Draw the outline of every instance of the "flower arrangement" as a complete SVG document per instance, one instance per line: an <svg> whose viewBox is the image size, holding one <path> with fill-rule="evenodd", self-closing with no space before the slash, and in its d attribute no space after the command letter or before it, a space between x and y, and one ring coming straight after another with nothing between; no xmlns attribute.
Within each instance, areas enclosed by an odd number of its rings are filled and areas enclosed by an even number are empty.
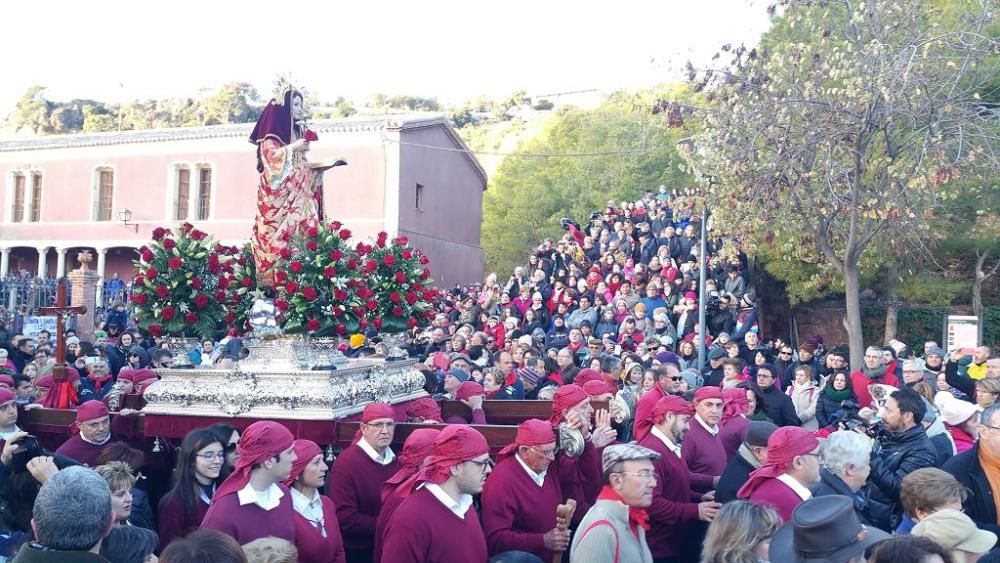
<svg viewBox="0 0 1000 563"><path fill-rule="evenodd" d="M182 336L194 334L207 338L226 320L229 313L225 304L228 296L220 280L231 271L231 265L222 261L210 236L196 229L189 223L184 223L174 231L159 226L152 233L152 243L139 249L140 257L133 263L139 272L134 280L131 304L139 327L154 336Z"/></svg>
<svg viewBox="0 0 1000 563"><path fill-rule="evenodd" d="M275 273L275 289L277 296L273 303L278 312L278 323L286 334L307 333L314 336L342 336L368 328L364 305L374 294L361 279L359 255L350 246L351 231L343 227L340 222L334 221L325 225L315 222L307 222L289 236L289 246L281 251Z"/></svg>
<svg viewBox="0 0 1000 563"><path fill-rule="evenodd" d="M228 262L231 266L231 274L222 279L222 286L229 291L229 298L230 312L225 319L227 324L242 332L247 328L248 316L255 300L263 295L258 288L256 278L256 268L250 244L246 243L240 248L235 246L227 248L221 245L216 245L216 250L220 255L229 254Z"/></svg>
<svg viewBox="0 0 1000 563"><path fill-rule="evenodd" d="M388 233L380 232L376 238L374 246L360 243L356 249L362 261L361 272L374 294L364 302L369 321L374 328L382 333L396 333L425 324L432 316L430 301L436 296L436 290L429 287L432 281L427 265L429 261L420 249L410 248L407 237L398 237L388 241Z"/></svg>

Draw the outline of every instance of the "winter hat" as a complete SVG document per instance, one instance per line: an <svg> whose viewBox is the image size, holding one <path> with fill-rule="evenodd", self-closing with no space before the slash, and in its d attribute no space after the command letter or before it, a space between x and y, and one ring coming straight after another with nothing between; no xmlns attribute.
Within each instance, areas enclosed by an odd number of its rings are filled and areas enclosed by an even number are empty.
<svg viewBox="0 0 1000 563"><path fill-rule="evenodd" d="M726 357L726 353L724 349L720 347L714 347L709 350L708 357L709 360L717 360Z"/></svg>
<svg viewBox="0 0 1000 563"><path fill-rule="evenodd" d="M945 353L943 349L939 347L932 347L927 351L926 355L927 357L932 356L937 356L943 358L945 357Z"/></svg>
<svg viewBox="0 0 1000 563"><path fill-rule="evenodd" d="M67 346L72 345L74 344L79 345L80 341L79 337L73 336L72 337L66 338L65 341L65 345Z"/></svg>
<svg viewBox="0 0 1000 563"><path fill-rule="evenodd" d="M683 377L688 386L689 389L693 389L704 384L704 381L701 375L694 368L689 368L680 372L680 376Z"/></svg>
<svg viewBox="0 0 1000 563"><path fill-rule="evenodd" d="M447 373L458 379L463 382L469 381L470 377L471 377L469 373L459 368L451 368Z"/></svg>
<svg viewBox="0 0 1000 563"><path fill-rule="evenodd" d="M541 378L541 374L536 369L529 367L525 367L517 370L517 376L524 382L535 386Z"/></svg>

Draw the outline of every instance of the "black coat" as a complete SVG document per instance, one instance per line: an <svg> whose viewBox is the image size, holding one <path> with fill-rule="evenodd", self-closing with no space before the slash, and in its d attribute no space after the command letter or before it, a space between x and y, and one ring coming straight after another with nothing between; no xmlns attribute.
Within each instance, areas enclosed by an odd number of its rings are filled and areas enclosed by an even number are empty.
<svg viewBox="0 0 1000 563"><path fill-rule="evenodd" d="M816 413L816 417L820 428L824 428L830 425L832 419L837 411L841 410L841 402L829 397L825 392L821 392L817 401ZM848 399L856 401L856 397L852 394Z"/></svg>
<svg viewBox="0 0 1000 563"><path fill-rule="evenodd" d="M955 455L954 446L947 433L941 433L930 437L931 443L934 445L936 453L936 462L935 467L943 467L945 463Z"/></svg>
<svg viewBox="0 0 1000 563"><path fill-rule="evenodd" d="M869 481L874 487L870 496L871 514L878 520L873 524L884 530L894 530L901 514L900 495L901 482L906 475L920 468L935 467L937 456L936 450L922 426L918 424L909 429L901 432L890 432L877 440L872 452Z"/></svg>
<svg viewBox="0 0 1000 563"><path fill-rule="evenodd" d="M868 507L866 500L868 494L867 485L856 493L838 476L833 473L826 468L822 468L820 472L821 482L811 487L811 491L814 497L833 495L841 495L850 498L853 502L855 512L862 524L871 525L873 523L868 513Z"/></svg>
<svg viewBox="0 0 1000 563"><path fill-rule="evenodd" d="M721 475L718 484L716 488L715 501L725 503L736 499L738 490L749 480L749 474L756 469L741 456L737 454L729 461Z"/></svg>
<svg viewBox="0 0 1000 563"><path fill-rule="evenodd" d="M766 411L769 418L778 426L801 426L802 422L797 415L791 398L778 389L777 385L775 384L762 391L767 405Z"/></svg>
<svg viewBox="0 0 1000 563"><path fill-rule="evenodd" d="M963 486L967 492L967 497L963 505L964 512L976 523L977 527L1000 535L1000 528L997 524L997 514L993 498L993 494L1000 494L1000 491L993 492L979 460L979 444L977 443L972 449L951 458L941 469L954 476Z"/></svg>

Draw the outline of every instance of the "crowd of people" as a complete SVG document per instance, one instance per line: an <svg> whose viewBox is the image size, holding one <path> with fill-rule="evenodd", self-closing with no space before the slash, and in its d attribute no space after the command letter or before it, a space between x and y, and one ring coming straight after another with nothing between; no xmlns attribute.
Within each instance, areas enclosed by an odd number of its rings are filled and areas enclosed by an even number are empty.
<svg viewBox="0 0 1000 563"><path fill-rule="evenodd" d="M322 445L293 436L283 424L260 420L241 431L225 424L196 429L153 459L125 422L138 415L126 398L140 394L178 359L159 340L136 332L117 316L89 343L70 333L64 343L69 375L55 380L52 335L7 335L0 357L0 556L15 561L205 562L210 561L394 562L549 561L561 553L571 562L673 562L746 563L798 561L862 562L992 561L1000 527L1000 360L987 348L946 351L930 341L917 350L895 340L865 350L863 365L851 366L845 348L827 349L822 334L801 342L763 334L746 257L735 240L705 240L707 285L699 287L700 226L663 190L595 213L584 226L565 218L563 237L543 243L508 277L490 274L482 284L452 290L441 300L431 327L411 331L408 352L424 375L428 397L397 406L372 402L361 412L358 436L333 459ZM490 444L478 427L490 422L484 400L550 400L550 417L523 421L510 444ZM51 453L17 425L23 411L41 407L76 410L74 434ZM206 339L184 359L194 366L228 368L247 353L233 331L218 341ZM374 333L353 335L343 346L349 356L385 357L389 351ZM440 401L460 401L469 407L469 417L443 416ZM424 423L399 443L395 433L401 423ZM701 290L707 305L704 335L697 322ZM705 366L698 365L698 347L704 343Z"/></svg>

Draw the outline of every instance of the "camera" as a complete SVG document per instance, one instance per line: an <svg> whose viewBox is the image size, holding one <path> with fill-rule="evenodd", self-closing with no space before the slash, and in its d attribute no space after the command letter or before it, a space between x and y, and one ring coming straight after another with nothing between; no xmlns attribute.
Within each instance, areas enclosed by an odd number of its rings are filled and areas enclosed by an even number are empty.
<svg viewBox="0 0 1000 563"><path fill-rule="evenodd" d="M841 414L835 423L843 426L845 429L853 431L860 431L873 439L877 439L888 432L887 428L884 422L880 421L875 422L871 422L860 416L859 412L861 408L860 404L853 400L848 399L841 402Z"/></svg>

